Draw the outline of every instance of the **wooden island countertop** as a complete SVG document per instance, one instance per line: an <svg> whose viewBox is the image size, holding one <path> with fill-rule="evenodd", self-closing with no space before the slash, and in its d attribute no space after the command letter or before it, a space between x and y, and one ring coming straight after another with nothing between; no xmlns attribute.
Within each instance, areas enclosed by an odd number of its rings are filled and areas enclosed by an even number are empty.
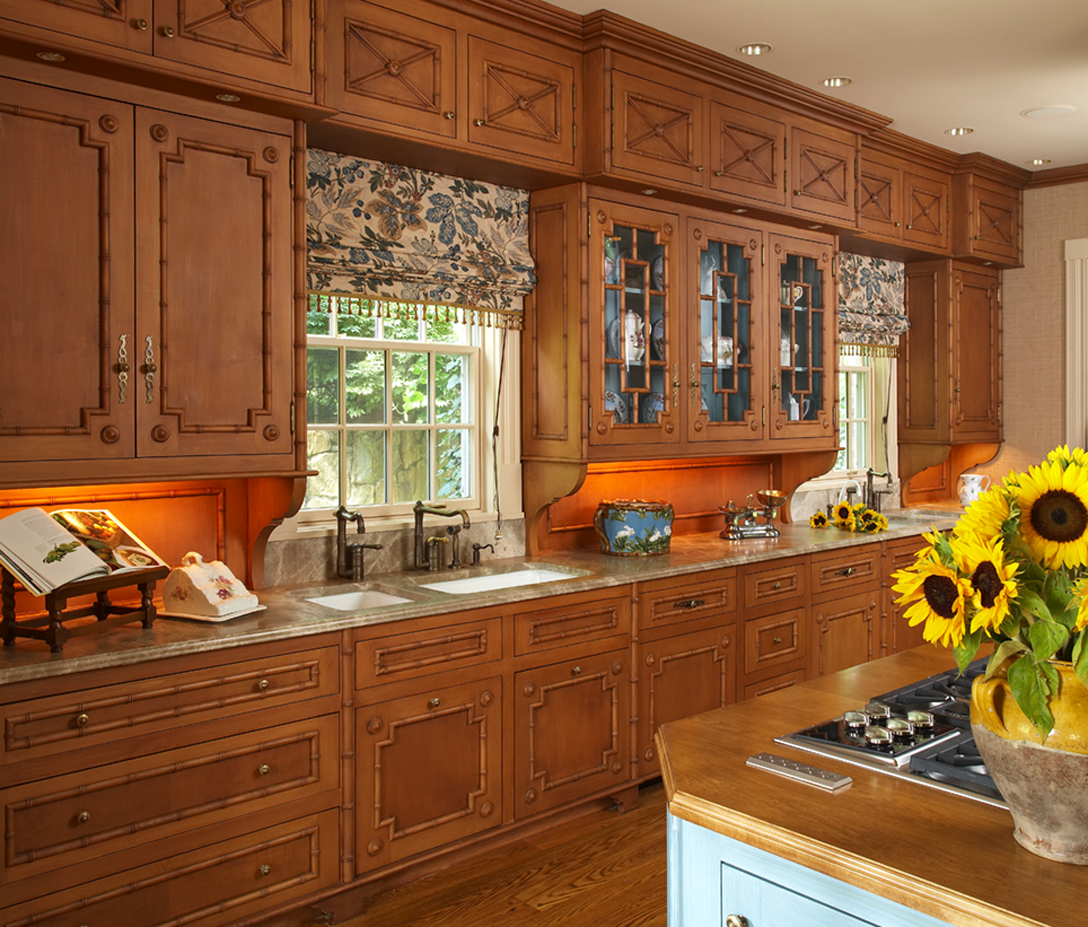
<svg viewBox="0 0 1088 927"><path fill-rule="evenodd" d="M1083 927L1087 924L1088 868L1049 861L1026 851L1014 839L1008 811L916 782L775 743L774 738L829 719L862 705L871 697L954 667L952 652L927 646L878 660L738 704L664 725L656 735L670 814L678 818L958 927ZM745 765L748 757L761 752L773 753L853 777L849 787L834 794Z"/></svg>

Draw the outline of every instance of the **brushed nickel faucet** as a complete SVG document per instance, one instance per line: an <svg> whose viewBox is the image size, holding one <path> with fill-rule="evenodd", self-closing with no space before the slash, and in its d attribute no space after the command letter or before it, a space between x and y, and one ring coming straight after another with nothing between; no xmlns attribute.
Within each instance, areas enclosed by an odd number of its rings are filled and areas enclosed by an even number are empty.
<svg viewBox="0 0 1088 927"><path fill-rule="evenodd" d="M364 549L379 550L384 549L381 543L368 543L356 542L347 544L347 522L355 522L357 526L357 535L365 535L364 518L357 512L351 512L342 505L335 512L337 523L337 576L358 581L364 578Z"/></svg>
<svg viewBox="0 0 1088 927"><path fill-rule="evenodd" d="M414 561L416 569L437 569L442 565L434 561L433 552L436 548L424 539L423 526L424 515L429 514L445 517L461 516L462 524L447 527L446 531L450 545L450 569L460 569L463 565L460 560L459 537L461 530L470 526L469 514L463 509L448 510L444 504L429 506L418 500L413 508L415 522L414 529Z"/></svg>

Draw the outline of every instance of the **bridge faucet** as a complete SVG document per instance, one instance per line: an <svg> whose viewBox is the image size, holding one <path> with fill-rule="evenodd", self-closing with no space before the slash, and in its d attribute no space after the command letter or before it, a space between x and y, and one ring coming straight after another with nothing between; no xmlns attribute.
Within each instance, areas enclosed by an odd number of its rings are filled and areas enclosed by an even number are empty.
<svg viewBox="0 0 1088 927"><path fill-rule="evenodd" d="M879 477L888 480L892 479L890 471L880 472L876 472L870 467L867 471L864 504L875 511L880 512L879 495L891 493L891 489L876 490L874 487L874 477Z"/></svg>
<svg viewBox="0 0 1088 927"><path fill-rule="evenodd" d="M448 510L444 504L429 506L418 500L413 507L415 523L414 528L414 562L417 569L430 569L430 553L425 543L423 529L423 520L425 513L446 517L461 516L462 525L448 528L447 532L451 543L451 557L450 568L455 569L461 568L459 549L459 535L461 530L470 526L469 514L463 509Z"/></svg>

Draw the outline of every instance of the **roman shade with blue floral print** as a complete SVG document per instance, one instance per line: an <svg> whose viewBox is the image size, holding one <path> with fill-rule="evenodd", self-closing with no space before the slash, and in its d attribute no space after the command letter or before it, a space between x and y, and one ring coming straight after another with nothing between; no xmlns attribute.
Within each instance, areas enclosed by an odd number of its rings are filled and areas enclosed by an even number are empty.
<svg viewBox="0 0 1088 927"><path fill-rule="evenodd" d="M839 306L838 325L840 350L848 355L898 357L900 336L908 330L909 324L905 311L905 265L899 262L842 252L839 256Z"/></svg>
<svg viewBox="0 0 1088 927"><path fill-rule="evenodd" d="M360 312L389 317L423 317L437 311L469 323L517 329L523 328L523 297L533 289L535 278L528 240L529 193L525 191L318 150L307 151L306 268L311 310Z"/></svg>

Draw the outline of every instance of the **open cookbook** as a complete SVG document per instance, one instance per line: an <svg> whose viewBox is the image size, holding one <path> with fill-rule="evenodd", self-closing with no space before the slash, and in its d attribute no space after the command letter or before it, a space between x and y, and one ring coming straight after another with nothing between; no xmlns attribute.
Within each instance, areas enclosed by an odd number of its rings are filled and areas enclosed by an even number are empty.
<svg viewBox="0 0 1088 927"><path fill-rule="evenodd" d="M66 509L48 513L42 508L28 508L0 519L0 562L28 591L40 596L69 583L119 572L167 565L107 510Z"/></svg>

